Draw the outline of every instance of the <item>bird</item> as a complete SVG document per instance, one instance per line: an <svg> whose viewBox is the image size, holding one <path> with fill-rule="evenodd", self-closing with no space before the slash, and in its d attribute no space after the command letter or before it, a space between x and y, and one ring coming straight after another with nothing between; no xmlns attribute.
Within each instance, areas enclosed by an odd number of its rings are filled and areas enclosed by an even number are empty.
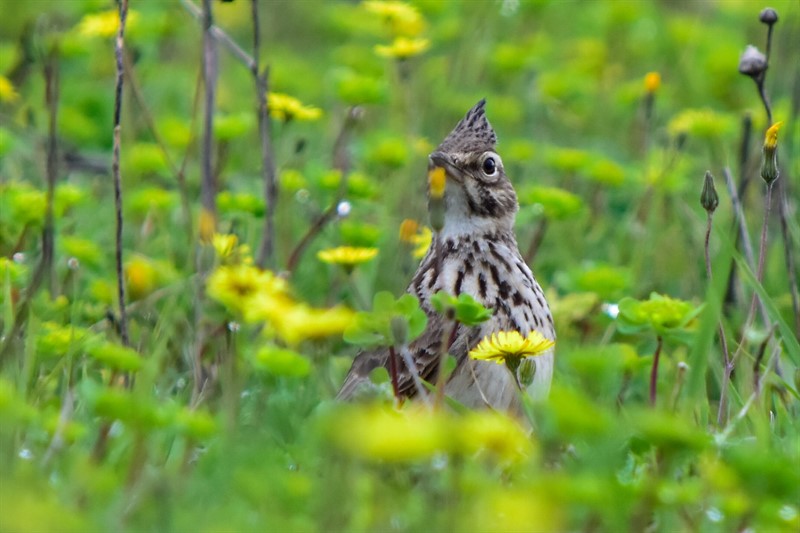
<svg viewBox="0 0 800 533"><path fill-rule="evenodd" d="M486 116L486 100L482 99L472 107L429 157L428 170L445 168L444 219L440 230L433 235L439 246L431 246L419 265L406 291L417 298L428 319L424 332L407 346L406 358L397 357L391 362L389 348L364 351L356 356L337 396L338 400L352 400L371 388L370 373L378 367L395 368L397 383L396 393L403 398L410 398L420 393L419 380L435 381L443 343L450 341L447 352L456 358L456 365L446 382L444 394L471 409L487 408L509 412L521 412L519 382L504 365L471 359L467 354L486 336L503 331L517 331L524 337L534 330L553 342L556 336L553 320L544 292L520 253L514 230L515 217L519 209L518 197L496 150L497 137ZM430 299L441 289L456 297L465 292L493 312L491 318L476 326L457 325L434 309ZM535 398L544 398L548 394L553 374L554 352L550 350L531 359L536 366L526 392Z"/></svg>

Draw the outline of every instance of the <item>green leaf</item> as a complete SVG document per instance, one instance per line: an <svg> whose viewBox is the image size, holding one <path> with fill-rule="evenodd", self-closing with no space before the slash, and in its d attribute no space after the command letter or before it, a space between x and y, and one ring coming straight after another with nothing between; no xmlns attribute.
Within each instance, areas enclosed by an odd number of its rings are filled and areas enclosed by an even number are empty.
<svg viewBox="0 0 800 533"><path fill-rule="evenodd" d="M266 346L259 350L254 359L255 366L274 376L300 378L309 375L311 368L311 363L307 358L291 350L277 347L278 346Z"/></svg>
<svg viewBox="0 0 800 533"><path fill-rule="evenodd" d="M86 352L94 359L113 369L123 371L137 371L141 368L143 361L139 354L133 349L120 345L109 342L104 342L94 345L90 345Z"/></svg>

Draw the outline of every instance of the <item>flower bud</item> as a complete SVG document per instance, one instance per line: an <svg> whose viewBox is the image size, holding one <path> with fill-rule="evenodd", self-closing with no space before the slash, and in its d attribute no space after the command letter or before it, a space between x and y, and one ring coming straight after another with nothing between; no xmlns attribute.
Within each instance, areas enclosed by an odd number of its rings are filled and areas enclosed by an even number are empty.
<svg viewBox="0 0 800 533"><path fill-rule="evenodd" d="M713 176L709 171L706 170L705 177L700 199L700 202L703 208L711 215L716 209L719 203L719 198L715 188Z"/></svg>
<svg viewBox="0 0 800 533"><path fill-rule="evenodd" d="M769 187L779 176L779 172L777 154L777 134L784 122L781 121L774 124L767 130L763 147L763 157L761 171L761 176Z"/></svg>
<svg viewBox="0 0 800 533"><path fill-rule="evenodd" d="M766 56L753 45L748 45L746 49L740 58L738 69L740 73L749 76L753 78L757 78L763 74L767 68L767 63Z"/></svg>
<svg viewBox="0 0 800 533"><path fill-rule="evenodd" d="M778 21L778 14L773 8L767 7L760 12L759 19L761 22L769 26L771 26Z"/></svg>
<svg viewBox="0 0 800 533"><path fill-rule="evenodd" d="M657 72L650 72L645 75L644 81L645 89L647 93L654 93L660 88L661 80L661 75Z"/></svg>

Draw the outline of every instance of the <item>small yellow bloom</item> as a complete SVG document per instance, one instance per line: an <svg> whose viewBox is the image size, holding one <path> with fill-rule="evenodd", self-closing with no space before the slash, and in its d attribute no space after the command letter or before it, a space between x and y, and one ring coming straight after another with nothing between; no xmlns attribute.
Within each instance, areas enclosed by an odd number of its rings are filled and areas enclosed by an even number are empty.
<svg viewBox="0 0 800 533"><path fill-rule="evenodd" d="M19 94L9 79L4 76L0 75L0 102L11 104L15 103L19 98Z"/></svg>
<svg viewBox="0 0 800 533"><path fill-rule="evenodd" d="M236 235L232 234L224 234L214 233L212 237L212 245L218 258L224 259L232 255L238 244L238 239Z"/></svg>
<svg viewBox="0 0 800 533"><path fill-rule="evenodd" d="M509 358L531 357L541 355L555 345L554 341L547 339L537 331L531 331L527 337L523 337L517 330L511 331L502 331L486 337L474 348L469 353L470 358L478 360L493 361L501 365Z"/></svg>
<svg viewBox="0 0 800 533"><path fill-rule="evenodd" d="M504 414L495 411L483 410L469 413L459 420L456 426L457 448L464 453L470 455L484 451L501 459L508 460L518 460L530 457L534 451L533 442L526 432L515 420Z"/></svg>
<svg viewBox="0 0 800 533"><path fill-rule="evenodd" d="M770 126L766 132L764 144L764 147L770 149L775 149L777 146L777 142L778 132L785 122L779 121Z"/></svg>
<svg viewBox="0 0 800 533"><path fill-rule="evenodd" d="M285 298L288 293L288 287L285 281L272 273L247 264L239 264L237 265L226 265L216 268L209 276L206 283L208 293L211 298L219 302L232 311L242 314L251 307L253 300L260 296L272 299L279 298Z"/></svg>
<svg viewBox="0 0 800 533"><path fill-rule="evenodd" d="M125 266L125 273L126 285L128 289L128 295L131 300L136 300L148 296L155 289L157 284L158 272L152 261L146 257L137 255L130 259Z"/></svg>
<svg viewBox="0 0 800 533"><path fill-rule="evenodd" d="M411 39L404 37L398 37L389 45L375 45L375 51L379 56L400 59L405 59L422 54L430 47L430 40L420 38L416 39Z"/></svg>
<svg viewBox="0 0 800 533"><path fill-rule="evenodd" d="M446 183L446 173L444 167L434 167L428 174L430 194L431 198L436 199L441 199L444 195Z"/></svg>
<svg viewBox="0 0 800 533"><path fill-rule="evenodd" d="M449 444L448 431L449 421L444 412L433 412L425 409L409 408L399 412L384 406L352 406L343 409L331 423L329 431L332 443L344 452L359 458L367 460L401 463L428 460L438 453L446 451Z"/></svg>
<svg viewBox="0 0 800 533"><path fill-rule="evenodd" d="M419 34L424 28L424 22L418 10L413 6L405 2L397 1L388 1L373 0L363 2L363 6L366 10L383 18L390 27L393 33L402 35L411 36Z"/></svg>
<svg viewBox="0 0 800 533"><path fill-rule="evenodd" d="M116 9L96 13L88 14L83 17L77 26L77 30L80 35L86 37L99 37L106 38L115 36L119 27L119 14ZM126 25L129 29L137 23L139 15L137 11L129 10L126 21Z"/></svg>
<svg viewBox="0 0 800 533"><path fill-rule="evenodd" d="M351 267L371 260L377 256L378 252L378 248L364 248L344 246L323 250L318 252L317 257L325 263L342 265L347 267Z"/></svg>
<svg viewBox="0 0 800 533"><path fill-rule="evenodd" d="M645 89L647 93L654 93L660 88L661 82L661 75L657 72L650 72L645 75L644 82Z"/></svg>
<svg viewBox="0 0 800 533"><path fill-rule="evenodd" d="M301 303L288 306L280 313L273 313L269 322L277 336L290 345L295 345L305 340L318 339L333 336L341 336L345 329L350 326L354 318L354 312L344 307L336 307L329 309L317 309Z"/></svg>
<svg viewBox="0 0 800 533"><path fill-rule="evenodd" d="M313 121L319 119L322 114L322 110L316 107L305 105L297 99L286 94L269 92L268 95L268 108L270 115L284 122L288 122L292 120L305 121Z"/></svg>

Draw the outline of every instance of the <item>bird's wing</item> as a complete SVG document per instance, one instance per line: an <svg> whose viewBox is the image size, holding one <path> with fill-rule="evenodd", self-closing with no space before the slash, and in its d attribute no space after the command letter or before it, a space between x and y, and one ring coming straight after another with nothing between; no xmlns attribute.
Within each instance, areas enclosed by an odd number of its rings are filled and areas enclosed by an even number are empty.
<svg viewBox="0 0 800 533"><path fill-rule="evenodd" d="M421 379L430 379L434 376L438 366L442 343L449 341L443 337L450 335L450 323L440 313L433 313L428 316L428 323L424 332L407 347L416 369L408 369L399 350L396 351L397 365L398 392L400 396L413 396L417 393L412 372L416 372ZM362 388L366 388L370 382L369 374L375 369L382 366L389 369L389 351L386 347L376 350L362 352L357 355L336 398L344 401L353 398Z"/></svg>

